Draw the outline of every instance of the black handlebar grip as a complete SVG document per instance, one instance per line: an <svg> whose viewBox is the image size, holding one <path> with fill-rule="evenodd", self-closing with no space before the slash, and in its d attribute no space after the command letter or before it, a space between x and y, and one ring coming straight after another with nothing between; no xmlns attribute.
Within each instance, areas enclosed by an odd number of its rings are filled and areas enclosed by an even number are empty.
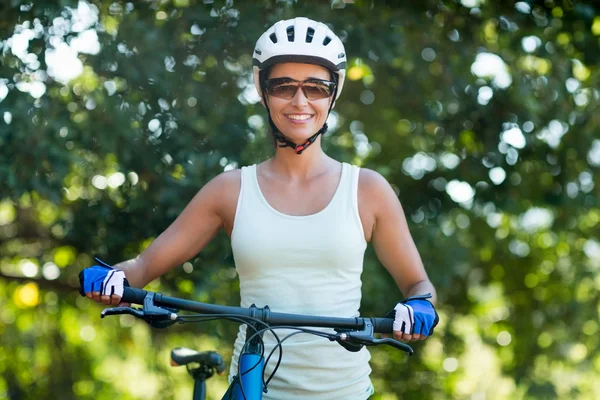
<svg viewBox="0 0 600 400"><path fill-rule="evenodd" d="M371 318L374 328L375 333L380 333L389 334L393 333L393 325L394 319L390 318Z"/></svg>
<svg viewBox="0 0 600 400"><path fill-rule="evenodd" d="M142 305L144 304L144 299L147 295L147 291L140 289L125 286L123 296L121 300L122 302L131 303Z"/></svg>

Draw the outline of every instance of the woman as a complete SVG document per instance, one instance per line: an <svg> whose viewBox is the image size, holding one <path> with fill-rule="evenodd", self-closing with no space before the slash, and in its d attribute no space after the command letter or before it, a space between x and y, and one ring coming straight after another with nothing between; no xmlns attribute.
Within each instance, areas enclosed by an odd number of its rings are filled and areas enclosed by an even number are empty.
<svg viewBox="0 0 600 400"><path fill-rule="evenodd" d="M326 25L304 18L277 22L259 38L254 53L254 81L264 104L277 148L273 157L259 164L221 174L203 187L172 225L164 232L137 258L118 264L112 271L99 267L88 268L82 272L82 291L89 297L106 304L118 304L124 281L135 287L141 287L194 256L223 228L229 234L240 282L242 307L269 305L274 311L346 317L359 315L362 263L367 243L372 242L379 259L395 280L399 288L407 299L395 307L394 338L405 341L422 340L431 333L437 321L437 315L431 303L418 295L435 294L410 234L402 208L393 190L384 178L376 172L341 163L327 156L321 148L321 136L327 129L326 120L344 84L346 57L343 43ZM270 384L265 399L367 399L372 393L368 351L348 352L336 343L306 335L298 335L285 344L282 364ZM237 359L245 338L242 328L235 343L231 374L237 373ZM272 348L272 342L266 334L267 352Z"/></svg>

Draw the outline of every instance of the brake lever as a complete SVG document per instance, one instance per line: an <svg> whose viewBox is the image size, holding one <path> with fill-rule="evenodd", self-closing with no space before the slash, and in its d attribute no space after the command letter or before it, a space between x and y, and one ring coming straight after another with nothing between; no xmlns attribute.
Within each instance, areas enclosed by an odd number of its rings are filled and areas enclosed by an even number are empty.
<svg viewBox="0 0 600 400"><path fill-rule="evenodd" d="M373 339L372 341L373 345L375 345L386 344L396 348L404 351L410 355L412 356L414 353L414 351L411 346L397 340L390 338L384 338L382 339Z"/></svg>
<svg viewBox="0 0 600 400"><path fill-rule="evenodd" d="M361 345L375 345L386 344L404 351L410 355L414 353L412 347L397 340L389 338L377 339L374 338L374 326L370 320L366 319L364 327L359 331L343 331L338 333L337 340L342 345L356 344Z"/></svg>
<svg viewBox="0 0 600 400"><path fill-rule="evenodd" d="M101 318L112 315L116 315L129 314L141 319L153 326L159 328L163 328L171 325L177 321L179 317L175 310L165 308L157 307L154 302L155 293L149 291L144 300L143 308L121 307L116 307L104 309L101 313Z"/></svg>
<svg viewBox="0 0 600 400"><path fill-rule="evenodd" d="M140 309L129 307L112 307L114 308L109 308L102 310L101 314L101 318L104 318L105 316L118 315L128 314L144 320L144 312Z"/></svg>

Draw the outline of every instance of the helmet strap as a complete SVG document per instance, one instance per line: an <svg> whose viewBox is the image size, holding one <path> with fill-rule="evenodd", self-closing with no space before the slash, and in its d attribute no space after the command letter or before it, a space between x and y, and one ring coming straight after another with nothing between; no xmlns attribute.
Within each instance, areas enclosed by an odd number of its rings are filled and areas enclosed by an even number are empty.
<svg viewBox="0 0 600 400"><path fill-rule="evenodd" d="M280 131L277 127L273 121L271 117L270 110L266 101L264 104L266 108L268 116L268 120L272 130L273 135L278 143L278 147L281 148L289 147L293 148L297 155L301 155L310 145L316 141L317 137L321 134L325 134L328 129L328 124L325 122L321 129L314 134L308 138L301 144L297 144L290 140L284 135ZM332 109L335 99L335 93L334 97L331 102L328 112L327 117L328 117Z"/></svg>
<svg viewBox="0 0 600 400"><path fill-rule="evenodd" d="M328 127L326 122L321 129L310 137L305 140L304 143L298 145L291 141L283 135L280 131L276 130L273 123L270 124L273 130L273 134L278 143L279 148L289 147L293 148L295 152L299 155L308 147L313 143L314 143L319 135L323 134L327 131Z"/></svg>

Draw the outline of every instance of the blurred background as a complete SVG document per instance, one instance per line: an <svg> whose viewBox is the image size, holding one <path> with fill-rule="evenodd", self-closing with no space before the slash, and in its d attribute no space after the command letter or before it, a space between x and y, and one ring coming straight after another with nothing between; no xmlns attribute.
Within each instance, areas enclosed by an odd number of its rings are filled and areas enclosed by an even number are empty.
<svg viewBox="0 0 600 400"><path fill-rule="evenodd" d="M166 330L153 329L127 315L100 320L101 307L78 295L78 271L92 264L95 255L112 264L135 256L171 223L198 190L220 172L259 162L273 154L264 111L251 80L251 54L256 40L267 27L281 19L303 16L327 22L344 41L349 59L347 84L329 120L331 129L323 141L327 152L337 159L377 170L390 181L404 206L416 244L438 293L441 322L432 338L415 345L416 355L411 358L391 349L373 349L372 365L377 400L418 399L600 399L599 306L600 270L600 209L599 200L600 156L599 67L600 55L600 1L557 1L425 0L412 2L359 0L290 0L32 1L10 0L0 5L0 399L191 399L192 382L184 370L168 367L169 350L177 346L219 350L228 359L236 326L230 323L176 326ZM239 305L238 282L228 239L223 233L196 257L149 285L149 289L200 301ZM362 314L384 315L402 296L370 248L364 261ZM226 387L225 376L209 381L210 399L219 399Z"/></svg>

